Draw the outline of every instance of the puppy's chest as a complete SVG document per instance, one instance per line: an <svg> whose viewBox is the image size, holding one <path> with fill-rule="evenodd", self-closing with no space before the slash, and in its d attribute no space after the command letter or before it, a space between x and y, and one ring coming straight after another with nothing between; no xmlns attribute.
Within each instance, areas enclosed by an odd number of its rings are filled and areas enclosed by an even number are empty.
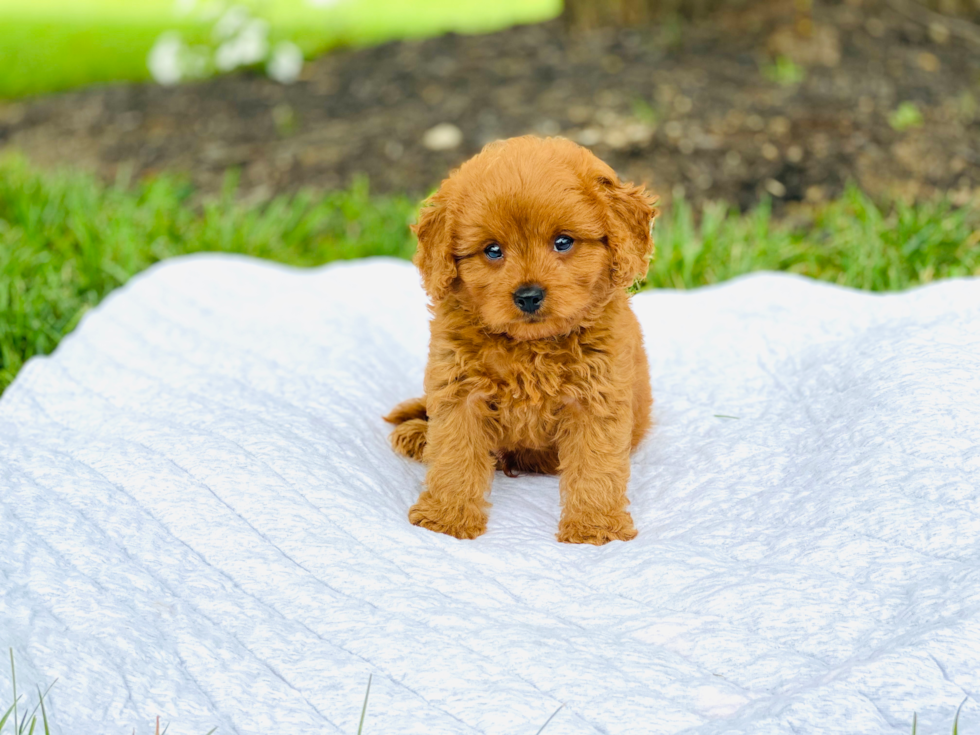
<svg viewBox="0 0 980 735"><path fill-rule="evenodd" d="M589 393L590 377L605 371L601 364L583 358L580 350L519 349L488 350L483 354L477 369L483 379L481 383L490 388L486 403L506 436L510 435L515 441L546 442L565 408L571 403L584 403Z"/></svg>
<svg viewBox="0 0 980 735"><path fill-rule="evenodd" d="M491 383L493 394L492 399L502 406L509 406L513 404L542 406L552 402L561 402L574 388L573 374L566 362L549 355L521 353L516 355L499 351L486 354L478 368L479 373Z"/></svg>

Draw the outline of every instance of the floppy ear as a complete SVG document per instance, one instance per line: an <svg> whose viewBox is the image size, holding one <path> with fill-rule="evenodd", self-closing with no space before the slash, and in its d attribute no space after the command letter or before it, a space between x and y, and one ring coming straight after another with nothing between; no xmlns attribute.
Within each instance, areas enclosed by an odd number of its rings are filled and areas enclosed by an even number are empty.
<svg viewBox="0 0 980 735"><path fill-rule="evenodd" d="M609 210L608 221L608 243L613 255L613 282L618 287L628 288L646 275L655 248L651 233L651 226L658 212L653 206L656 199L647 193L644 188L618 182L602 175L599 180L599 185Z"/></svg>
<svg viewBox="0 0 980 735"><path fill-rule="evenodd" d="M418 224L411 227L418 240L417 250L413 261L420 271L424 288L434 303L440 301L448 295L457 276L456 262L452 250L452 240L447 219L446 206L438 193L427 200L420 211Z"/></svg>

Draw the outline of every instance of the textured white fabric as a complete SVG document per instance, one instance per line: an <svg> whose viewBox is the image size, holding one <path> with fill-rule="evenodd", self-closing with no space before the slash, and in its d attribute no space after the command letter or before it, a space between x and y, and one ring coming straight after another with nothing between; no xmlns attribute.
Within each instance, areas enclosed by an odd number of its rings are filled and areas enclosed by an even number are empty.
<svg viewBox="0 0 980 735"><path fill-rule="evenodd" d="M31 360L0 402L0 648L14 647L20 684L57 682L50 699L58 733L143 733L158 713L173 733L355 733L368 673L374 674L365 734L532 734L565 702L545 733L907 733L915 710L923 733L949 732L955 708L967 693L960 731L980 728L980 300L980 280L949 281L898 295L870 295L784 275L760 274L696 292L648 292L634 298L650 355L657 427L634 456L630 492L638 539L599 548L557 544L557 479L496 477L488 534L464 542L413 527L405 520L425 470L391 453L381 415L398 401L419 394L427 345L427 317L417 275L409 264L375 259L304 272L232 257L200 256L166 261L111 296L49 358ZM9 672L0 665L0 702L9 703Z"/></svg>

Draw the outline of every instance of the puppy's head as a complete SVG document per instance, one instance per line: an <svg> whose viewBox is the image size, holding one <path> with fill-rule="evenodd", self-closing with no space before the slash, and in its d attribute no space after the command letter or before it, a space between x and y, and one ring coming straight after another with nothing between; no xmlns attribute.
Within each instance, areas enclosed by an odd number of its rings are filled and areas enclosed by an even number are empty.
<svg viewBox="0 0 980 735"><path fill-rule="evenodd" d="M452 173L422 209L415 230L418 240L416 259L426 291L436 305L452 294L490 330L520 340L540 339L567 333L602 309L616 289L625 289L645 274L653 248L650 226L656 212L643 188L620 183L612 169L584 148L564 139L541 139L529 136L493 143Z"/></svg>

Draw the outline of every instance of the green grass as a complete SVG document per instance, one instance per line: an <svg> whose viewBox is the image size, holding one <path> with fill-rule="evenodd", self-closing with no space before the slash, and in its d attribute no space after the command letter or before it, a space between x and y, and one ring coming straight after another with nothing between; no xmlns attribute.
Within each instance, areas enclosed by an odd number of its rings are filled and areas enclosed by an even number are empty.
<svg viewBox="0 0 980 735"><path fill-rule="evenodd" d="M367 255L410 257L413 247L407 225L416 203L404 197L370 197L365 183L358 183L346 191L316 196L308 194L276 199L258 209L233 200L231 183L227 195L202 206L191 206L192 189L169 177L131 188L122 185L103 187L86 177L75 175L39 175L17 162L0 162L0 391L7 386L28 356L49 353L87 310L135 274L163 258L200 251L239 253L304 267Z"/></svg>
<svg viewBox="0 0 980 735"><path fill-rule="evenodd" d="M31 700L18 691L14 653L12 648L9 649L12 687L12 703L0 717L0 735L5 735L5 726L10 723L10 735L30 735L39 734L43 731L44 735L50 735L50 727L45 700L57 680L53 682L42 692L39 686L36 686L37 696L37 703L31 709ZM166 735L169 725L165 727L161 734L160 727L160 716L156 720L155 735ZM213 728L206 735L213 735L218 728Z"/></svg>
<svg viewBox="0 0 980 735"><path fill-rule="evenodd" d="M0 718L0 735L2 734L7 723L10 722L13 735L33 735L38 725L38 709L40 709L41 723L45 735L50 734L45 702L45 698L55 682L54 682L43 692L37 687L38 702L31 711L29 699L21 703L21 696L17 688L16 671L13 650L12 647L9 651L13 702Z"/></svg>
<svg viewBox="0 0 980 735"><path fill-rule="evenodd" d="M4 728L9 720L12 730L12 735L34 735L38 725L38 710L40 710L41 724L45 735L49 735L49 724L46 711L45 698L57 680L43 692L37 686L38 702L28 714L30 702L27 698L22 702L22 695L18 692L13 648L9 648L12 686L12 697L13 701L4 714L0 715L0 735L4 735ZM357 735L364 735L364 726L373 675L369 675L357 731ZM563 703L536 732L540 735L551 721L565 705ZM156 717L155 735L166 735L170 725L165 726L163 732L160 731L160 716ZM205 735L214 735L218 728L214 728ZM957 710L957 721L959 715Z"/></svg>
<svg viewBox="0 0 980 735"><path fill-rule="evenodd" d="M0 0L0 99L61 90L92 83L148 80L147 54L160 33L178 28L192 44L207 38L209 27L176 15L174 0L28 0ZM516 23L541 21L558 14L562 0L425 0L342 0L332 7L317 7L306 0L256 0L250 4L271 24L271 41L286 39L296 42L309 56L339 45L364 45L397 38L423 37L447 31L486 32Z"/></svg>
<svg viewBox="0 0 980 735"><path fill-rule="evenodd" d="M147 55L163 28L157 22L114 22L81 19L66 23L44 18L5 19L0 13L0 99L68 89L88 84L126 80L138 81L148 79ZM172 28L181 30L190 41L199 42L206 34L206 29L182 23L172 23Z"/></svg>
<svg viewBox="0 0 980 735"><path fill-rule="evenodd" d="M361 713L357 734L358 735L362 735L369 697L373 674L369 675L369 676Z"/></svg>
<svg viewBox="0 0 980 735"><path fill-rule="evenodd" d="M762 69L764 75L771 81L781 86L791 87L801 83L806 78L806 69L797 64L787 57L783 56L779 56L770 64L764 65Z"/></svg>
<svg viewBox="0 0 980 735"><path fill-rule="evenodd" d="M923 117L921 112L916 104L908 101L904 101L890 114L888 120L891 127L898 132L902 132L909 129L923 126Z"/></svg>
<svg viewBox="0 0 980 735"><path fill-rule="evenodd" d="M647 279L648 286L686 288L720 282L756 270L786 271L869 291L894 291L948 277L980 275L980 207L955 208L946 198L912 205L899 202L876 203L852 186L840 199L816 208L804 222L795 224L774 220L768 201L742 216L723 204L706 205L698 219L685 201L675 202L673 209L664 215L656 230L657 254Z"/></svg>
<svg viewBox="0 0 980 735"><path fill-rule="evenodd" d="M0 735L4 735L4 728L9 721L11 725L11 735L34 735L36 730L39 734L37 713L40 708L41 718L40 722L45 735L49 735L49 724L46 711L45 698L57 679L43 692L37 686L38 702L29 714L30 704L27 699L21 704L21 696L18 692L13 650L11 647L10 654L11 677L13 686L12 698L13 702L0 718ZM365 719L373 675L369 675L357 731L357 735L363 735ZM952 729L952 735L959 735L958 724L961 711L968 698L967 696L960 704L956 711ZM537 731L536 735L541 735L555 716L566 706L563 702ZM917 735L917 713L913 713L911 735ZM160 733L160 718L156 717L156 735L166 735L169 725ZM218 728L213 728L206 735L214 735Z"/></svg>
<svg viewBox="0 0 980 735"><path fill-rule="evenodd" d="M123 182L107 187L82 174L40 174L16 158L0 161L0 390L5 388L30 356L50 353L86 312L135 274L164 258L201 251L239 253L298 266L314 266L336 260L378 255L410 258L415 246L407 225L414 217L418 202L404 196L373 196L363 180L345 191L323 194L302 193L256 206L235 199L235 180L230 176L224 195L198 205L190 185L165 177L130 186ZM915 205L875 203L853 188L840 199L818 208L807 221L796 225L775 220L767 203L743 215L722 205L710 205L698 214L680 200L657 221L656 234L658 250L645 287L689 288L718 282L756 270L780 270L873 291L897 290L945 277L980 275L980 209L956 208L944 200Z"/></svg>

